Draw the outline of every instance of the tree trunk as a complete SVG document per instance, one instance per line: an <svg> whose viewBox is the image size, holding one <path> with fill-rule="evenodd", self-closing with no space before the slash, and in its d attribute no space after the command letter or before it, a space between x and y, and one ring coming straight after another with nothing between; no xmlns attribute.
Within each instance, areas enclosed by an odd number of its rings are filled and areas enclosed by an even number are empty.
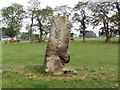
<svg viewBox="0 0 120 90"><path fill-rule="evenodd" d="M45 59L44 60L43 69L44 71L56 74L60 74L64 73L65 64L69 62L70 58L69 54L68 53L69 40L70 36L70 32L72 27L71 22L64 17L58 17L54 19L52 28L50 34L48 43L46 51Z"/></svg>
<svg viewBox="0 0 120 90"><path fill-rule="evenodd" d="M32 28L30 28L29 35L29 41L32 41Z"/></svg>
<svg viewBox="0 0 120 90"><path fill-rule="evenodd" d="M118 23L118 29L119 39L118 43L120 43L120 10L119 3L120 2L116 1L116 6L118 13L118 17L117 15L118 19L119 22Z"/></svg>
<svg viewBox="0 0 120 90"><path fill-rule="evenodd" d="M37 19L39 28L40 34L39 41L37 42L42 42L43 40L42 41L43 32L41 20L40 21L39 16L37 16Z"/></svg>
<svg viewBox="0 0 120 90"><path fill-rule="evenodd" d="M102 23L104 24L105 34L106 38L105 42L110 42L111 36L110 32L111 33L110 31L109 33L108 23Z"/></svg>
<svg viewBox="0 0 120 90"><path fill-rule="evenodd" d="M43 38L42 39L43 34L41 30L40 33L39 42L40 42L44 41L42 40Z"/></svg>
<svg viewBox="0 0 120 90"><path fill-rule="evenodd" d="M110 42L110 36L106 36L106 41L104 42Z"/></svg>
<svg viewBox="0 0 120 90"><path fill-rule="evenodd" d="M85 42L85 31L83 31L83 42Z"/></svg>
<svg viewBox="0 0 120 90"><path fill-rule="evenodd" d="M86 30L85 32L86 26L85 22L86 16L84 12L84 9L83 11L83 18L82 16L81 24L83 28L83 42L85 42L85 38Z"/></svg>
<svg viewBox="0 0 120 90"><path fill-rule="evenodd" d="M32 13L31 22L29 34L30 34L29 36L29 40L31 43L32 39L32 30L34 17L34 13Z"/></svg>
<svg viewBox="0 0 120 90"><path fill-rule="evenodd" d="M45 34L45 37L43 38L43 42L47 39L47 35L49 34Z"/></svg>
<svg viewBox="0 0 120 90"><path fill-rule="evenodd" d="M120 28L119 26L119 30L118 28L119 32L118 30L119 35L119 39L118 43L120 43Z"/></svg>

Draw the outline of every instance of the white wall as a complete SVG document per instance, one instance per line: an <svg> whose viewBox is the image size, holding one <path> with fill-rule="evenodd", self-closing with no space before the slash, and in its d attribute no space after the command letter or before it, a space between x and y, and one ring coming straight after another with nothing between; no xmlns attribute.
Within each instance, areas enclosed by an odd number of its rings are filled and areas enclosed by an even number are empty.
<svg viewBox="0 0 120 90"><path fill-rule="evenodd" d="M10 40L11 38L1 38L1 41ZM16 40L16 37L15 37L12 39Z"/></svg>
<svg viewBox="0 0 120 90"><path fill-rule="evenodd" d="M12 38L1 38L1 41L10 40Z"/></svg>

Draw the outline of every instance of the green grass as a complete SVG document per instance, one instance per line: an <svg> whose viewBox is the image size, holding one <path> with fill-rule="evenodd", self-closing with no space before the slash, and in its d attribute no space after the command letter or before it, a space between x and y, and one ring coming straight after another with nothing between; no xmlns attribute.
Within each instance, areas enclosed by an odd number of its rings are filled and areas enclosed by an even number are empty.
<svg viewBox="0 0 120 90"><path fill-rule="evenodd" d="M101 38L103 37L99 38L85 38L86 41L91 42L91 41L94 42L105 42L106 38L105 37ZM118 42L118 38L114 38L116 37L110 39L112 43L113 42ZM79 39L74 39L77 41L82 41L84 39L81 38Z"/></svg>
<svg viewBox="0 0 120 90"><path fill-rule="evenodd" d="M71 40L69 49L71 57L71 61L66 65L69 67L76 69L78 73L77 74L69 73L62 75L55 75L48 73L44 72L40 69L43 63L47 42L41 43L36 43L22 42L18 44L3 44L3 55L2 59L3 67L3 74L2 72L3 78L3 88L114 88L118 86L118 79L117 81L118 75L118 44L114 43L105 43L101 42L102 38L99 42L96 42L98 40L94 39L87 39L89 42L84 43L79 41L79 40L72 41ZM94 41L94 42L90 42L92 41Z"/></svg>

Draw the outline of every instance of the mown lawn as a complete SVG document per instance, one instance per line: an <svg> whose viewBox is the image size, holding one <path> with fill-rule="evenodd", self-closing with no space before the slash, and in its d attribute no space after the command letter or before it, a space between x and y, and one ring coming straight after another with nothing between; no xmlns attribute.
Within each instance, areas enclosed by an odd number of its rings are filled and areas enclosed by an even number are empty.
<svg viewBox="0 0 120 90"><path fill-rule="evenodd" d="M3 88L114 88L118 86L118 44L116 43L104 43L100 41L102 40L97 40L100 42L96 42L96 39L86 39L90 41L85 43L78 41L80 40L71 41L69 49L71 57L71 61L66 65L69 67L76 69L78 73L77 74L69 73L62 75L55 75L48 73L42 72L41 67L43 63L45 53L47 42L41 43L36 43L22 42L18 44L3 44L2 46L3 50L2 54L2 58L3 74L2 72L3 80Z"/></svg>

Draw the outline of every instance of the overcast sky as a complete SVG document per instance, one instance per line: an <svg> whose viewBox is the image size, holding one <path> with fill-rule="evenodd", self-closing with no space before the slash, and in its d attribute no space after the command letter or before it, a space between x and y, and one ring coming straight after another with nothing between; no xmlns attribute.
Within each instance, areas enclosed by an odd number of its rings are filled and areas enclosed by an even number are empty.
<svg viewBox="0 0 120 90"><path fill-rule="evenodd" d="M79 1L82 1L80 0L39 0L37 1L41 2L41 7L46 7L46 5L51 6L53 9L55 6L64 5L68 5L72 7ZM25 6L27 6L27 5L30 0L0 0L0 10L3 6L4 7L11 5L11 4L16 2L17 3L21 4Z"/></svg>

